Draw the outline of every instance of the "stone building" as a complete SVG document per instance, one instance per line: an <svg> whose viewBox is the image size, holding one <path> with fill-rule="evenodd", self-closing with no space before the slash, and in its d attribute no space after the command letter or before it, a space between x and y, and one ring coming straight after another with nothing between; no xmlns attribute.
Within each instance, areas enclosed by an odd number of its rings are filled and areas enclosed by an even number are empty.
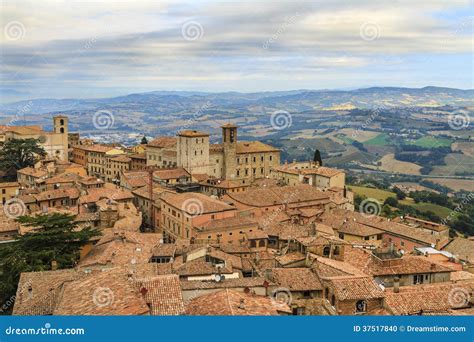
<svg viewBox="0 0 474 342"><path fill-rule="evenodd" d="M59 115L54 117L53 118L53 131L51 132L44 131L40 126L0 126L0 147L7 141L13 139L35 139L39 140L39 143L47 153L49 157L64 160L68 160L68 116Z"/></svg>
<svg viewBox="0 0 474 342"><path fill-rule="evenodd" d="M147 144L145 152L146 156L146 166L169 167L174 167L177 165L176 158L176 153L177 137L171 137L165 136L163 137L159 137L153 140Z"/></svg>
<svg viewBox="0 0 474 342"><path fill-rule="evenodd" d="M159 137L148 144L146 149L147 165L156 165L160 167L167 167L176 166L185 168L190 174L206 174L217 179L238 180L251 180L269 177L271 170L280 164L280 150L258 141L246 141L238 142L237 137L237 126L232 124L222 125L222 144L210 144L209 133L193 130L183 130L177 134L177 138L169 137Z"/></svg>
<svg viewBox="0 0 474 342"><path fill-rule="evenodd" d="M209 172L210 165L209 152L209 133L201 132L194 130L185 130L178 133L177 148L177 162L178 166L182 167L192 174L196 173L200 174Z"/></svg>

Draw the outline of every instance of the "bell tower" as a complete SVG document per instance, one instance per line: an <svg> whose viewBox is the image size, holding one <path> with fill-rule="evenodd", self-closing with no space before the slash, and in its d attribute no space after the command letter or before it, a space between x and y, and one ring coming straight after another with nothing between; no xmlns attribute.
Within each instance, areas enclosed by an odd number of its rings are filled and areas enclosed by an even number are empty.
<svg viewBox="0 0 474 342"><path fill-rule="evenodd" d="M224 153L224 166L223 179L231 179L236 178L237 169L236 158L237 134L237 126L233 124L229 123L222 126L222 134Z"/></svg>
<svg viewBox="0 0 474 342"><path fill-rule="evenodd" d="M68 160L68 117L63 115L59 115L54 117L53 118L53 124L54 132L53 130L54 135L53 139L54 143L57 147L62 146L59 148L54 148L54 156L62 160Z"/></svg>

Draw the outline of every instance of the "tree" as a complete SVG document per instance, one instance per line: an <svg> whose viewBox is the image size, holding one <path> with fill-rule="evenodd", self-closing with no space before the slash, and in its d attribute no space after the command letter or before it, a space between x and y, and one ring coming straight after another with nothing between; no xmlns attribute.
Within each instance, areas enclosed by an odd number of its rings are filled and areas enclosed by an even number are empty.
<svg viewBox="0 0 474 342"><path fill-rule="evenodd" d="M148 142L146 136L144 135L141 140L141 144L144 145L148 144Z"/></svg>
<svg viewBox="0 0 474 342"><path fill-rule="evenodd" d="M397 199L400 200L404 200L406 198L406 194L400 189L397 187L393 187L393 190L396 194Z"/></svg>
<svg viewBox="0 0 474 342"><path fill-rule="evenodd" d="M67 214L54 213L35 216L21 216L16 220L27 227L33 227L33 231L17 237L15 241L10 243L0 244L0 302L5 303L14 297L20 274L24 272L43 271L51 270L53 260L57 263L58 268L72 268L79 258L80 249L101 233L97 228L87 227L78 230L77 224L74 220L75 216Z"/></svg>
<svg viewBox="0 0 474 342"><path fill-rule="evenodd" d="M34 139L30 138L28 139L11 139L5 142L2 149L0 151L0 169L6 170L12 168L18 170L29 166L33 166L39 159L47 154L43 147L39 143L39 139Z"/></svg>
<svg viewBox="0 0 474 342"><path fill-rule="evenodd" d="M323 166L321 155L319 150L317 149L314 154L313 162L314 160L314 162L318 162L319 164L319 166Z"/></svg>
<svg viewBox="0 0 474 342"><path fill-rule="evenodd" d="M398 204L398 200L394 197L387 197L384 202L384 205L388 205L392 207L397 207L399 203Z"/></svg>

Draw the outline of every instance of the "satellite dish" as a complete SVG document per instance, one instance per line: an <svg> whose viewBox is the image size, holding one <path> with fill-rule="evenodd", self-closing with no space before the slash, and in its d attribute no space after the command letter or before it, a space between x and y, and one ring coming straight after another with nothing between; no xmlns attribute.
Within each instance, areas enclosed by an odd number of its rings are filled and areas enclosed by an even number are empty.
<svg viewBox="0 0 474 342"><path fill-rule="evenodd" d="M42 135L38 137L38 139L40 143L45 143L47 139L46 136Z"/></svg>
<svg viewBox="0 0 474 342"><path fill-rule="evenodd" d="M218 282L222 281L222 277L223 279L222 275L218 274L216 274L215 276L214 274L214 279L217 283Z"/></svg>

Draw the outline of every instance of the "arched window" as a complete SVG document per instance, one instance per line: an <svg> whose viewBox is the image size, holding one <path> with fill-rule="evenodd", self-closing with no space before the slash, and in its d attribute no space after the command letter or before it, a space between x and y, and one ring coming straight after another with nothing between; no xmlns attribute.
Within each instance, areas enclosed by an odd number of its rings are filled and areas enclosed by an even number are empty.
<svg viewBox="0 0 474 342"><path fill-rule="evenodd" d="M367 310L367 302L364 300L358 300L356 304L356 312L366 312Z"/></svg>
<svg viewBox="0 0 474 342"><path fill-rule="evenodd" d="M335 246L334 249L333 253L335 254L333 255L339 255L340 253L340 248L339 246Z"/></svg>
<svg viewBox="0 0 474 342"><path fill-rule="evenodd" d="M64 125L64 121L62 118L60 121L60 125Z"/></svg>
<svg viewBox="0 0 474 342"><path fill-rule="evenodd" d="M334 295L332 295L331 298L331 304L334 308L335 307L336 301L336 299Z"/></svg>
<svg viewBox="0 0 474 342"><path fill-rule="evenodd" d="M265 240L260 240L259 243L259 247L265 247Z"/></svg>
<svg viewBox="0 0 474 342"><path fill-rule="evenodd" d="M64 127L61 127L60 129L60 133L64 133Z"/></svg>
<svg viewBox="0 0 474 342"><path fill-rule="evenodd" d="M331 247L328 246L324 247L323 252L323 256L329 256L330 254L330 248Z"/></svg>

